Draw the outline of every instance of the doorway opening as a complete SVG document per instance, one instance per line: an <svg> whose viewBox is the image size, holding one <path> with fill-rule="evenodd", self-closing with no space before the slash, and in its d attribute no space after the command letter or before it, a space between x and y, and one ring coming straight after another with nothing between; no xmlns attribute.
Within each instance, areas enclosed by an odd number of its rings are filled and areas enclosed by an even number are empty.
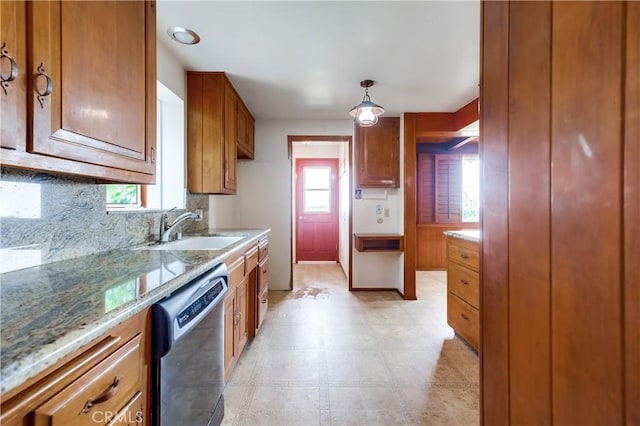
<svg viewBox="0 0 640 426"><path fill-rule="evenodd" d="M294 218L295 226L295 262L321 261L334 262L339 262L338 248L339 242L339 213L338 192L339 188L338 173L339 158L294 158L295 188Z"/></svg>
<svg viewBox="0 0 640 426"><path fill-rule="evenodd" d="M321 263L338 264L345 275L350 291L352 287L351 279L352 251L352 202L350 194L352 193L352 136L288 136L289 158L291 162L291 192L292 196L291 215L291 273L292 281L289 286L293 289L293 268L296 263Z"/></svg>

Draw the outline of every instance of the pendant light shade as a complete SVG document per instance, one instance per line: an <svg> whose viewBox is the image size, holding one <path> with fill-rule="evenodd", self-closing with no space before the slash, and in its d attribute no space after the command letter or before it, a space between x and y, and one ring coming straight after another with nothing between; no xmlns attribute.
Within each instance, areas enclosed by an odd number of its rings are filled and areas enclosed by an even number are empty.
<svg viewBox="0 0 640 426"><path fill-rule="evenodd" d="M349 112L350 114L361 127L369 127L374 125L378 122L378 117L384 113L384 109L383 107L372 102L369 97L368 88L373 86L374 82L371 80L363 80L360 84L365 90L365 94L361 103L353 107Z"/></svg>

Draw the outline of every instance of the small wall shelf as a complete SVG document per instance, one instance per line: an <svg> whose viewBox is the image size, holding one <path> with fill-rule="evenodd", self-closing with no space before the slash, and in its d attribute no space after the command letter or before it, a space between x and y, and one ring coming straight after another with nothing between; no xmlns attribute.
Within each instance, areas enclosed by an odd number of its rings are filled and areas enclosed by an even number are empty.
<svg viewBox="0 0 640 426"><path fill-rule="evenodd" d="M400 234L367 233L366 233L362 233L358 234L354 234L355 240L356 250L360 252L403 252L404 248L404 236Z"/></svg>

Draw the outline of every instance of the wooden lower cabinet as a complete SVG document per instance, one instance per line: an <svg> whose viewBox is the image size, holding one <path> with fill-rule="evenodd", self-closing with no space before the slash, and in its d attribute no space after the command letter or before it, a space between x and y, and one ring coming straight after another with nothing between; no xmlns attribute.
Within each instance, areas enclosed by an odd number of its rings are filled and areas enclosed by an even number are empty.
<svg viewBox="0 0 640 426"><path fill-rule="evenodd" d="M455 331L461 337L475 349L479 351L480 334L479 289L479 256L478 243L449 236L447 240L448 265L447 276L447 322Z"/></svg>
<svg viewBox="0 0 640 426"><path fill-rule="evenodd" d="M148 309L116 327L84 349L70 356L24 384L2 396L0 423L5 426L34 424L51 426L96 425L147 425L149 354L148 341Z"/></svg>
<svg viewBox="0 0 640 426"><path fill-rule="evenodd" d="M249 338L255 337L256 307L255 296L256 298L257 285L258 245L252 245L243 254L227 260L229 275L229 289L224 301L224 351L225 381L228 380Z"/></svg>
<svg viewBox="0 0 640 426"><path fill-rule="evenodd" d="M229 273L229 289L224 301L224 350L225 382L229 379L238 360L248 340L255 336L264 318L268 304L268 276L267 259L268 243L266 238L247 248L241 256L236 255L226 260Z"/></svg>

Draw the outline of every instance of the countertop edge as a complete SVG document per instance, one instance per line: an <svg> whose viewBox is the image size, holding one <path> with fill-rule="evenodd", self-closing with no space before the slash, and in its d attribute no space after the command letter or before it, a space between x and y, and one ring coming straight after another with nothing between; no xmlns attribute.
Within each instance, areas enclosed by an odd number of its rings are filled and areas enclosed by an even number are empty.
<svg viewBox="0 0 640 426"><path fill-rule="evenodd" d="M56 341L46 345L22 358L9 364L1 366L2 377L0 395L4 395L26 382L98 338L117 326L183 286L193 279L209 270L226 259L269 234L272 229L255 229L258 233L248 238L237 242L224 249L214 258L199 265L188 271L183 273L138 299L130 305L119 310L101 320L90 323L78 329L73 329ZM200 235L205 235L212 232L241 232L240 230L224 229L225 230L212 229ZM132 248L123 248L124 251Z"/></svg>
<svg viewBox="0 0 640 426"><path fill-rule="evenodd" d="M479 243L480 241L479 231L475 230L478 234L478 236L470 235L468 233L457 231L444 231L443 234L449 237L451 237L468 241L476 243Z"/></svg>

